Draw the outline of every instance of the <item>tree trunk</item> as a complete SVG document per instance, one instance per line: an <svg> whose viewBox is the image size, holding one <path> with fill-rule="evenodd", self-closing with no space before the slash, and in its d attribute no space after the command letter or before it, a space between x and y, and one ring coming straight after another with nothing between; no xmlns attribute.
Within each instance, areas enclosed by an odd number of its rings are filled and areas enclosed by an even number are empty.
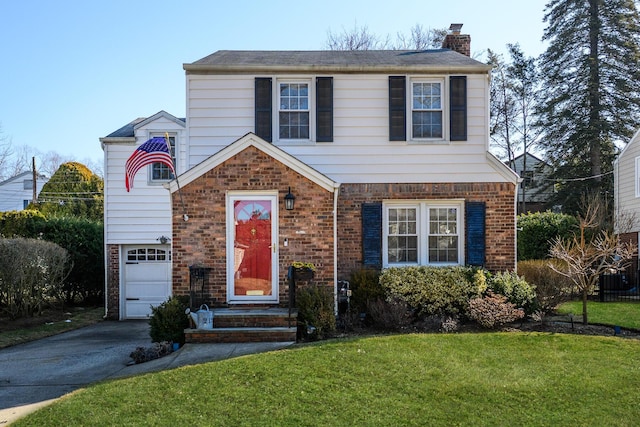
<svg viewBox="0 0 640 427"><path fill-rule="evenodd" d="M583 319L582 323L585 325L589 324L588 323L587 312L587 306L588 292L586 288L582 290L582 297L583 309L582 313Z"/></svg>

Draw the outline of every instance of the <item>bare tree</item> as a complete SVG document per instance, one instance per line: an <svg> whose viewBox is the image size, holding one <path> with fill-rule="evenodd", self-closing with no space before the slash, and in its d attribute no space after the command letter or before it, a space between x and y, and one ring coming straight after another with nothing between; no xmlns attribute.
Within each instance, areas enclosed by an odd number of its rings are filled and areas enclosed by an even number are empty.
<svg viewBox="0 0 640 427"><path fill-rule="evenodd" d="M437 29L425 29L422 25L418 24L411 28L408 36L403 33L396 34L396 40L393 44L389 35L383 38L370 32L367 26L358 26L357 22L351 30L343 29L341 33L335 33L329 30L327 34L327 39L326 48L329 50L339 50L343 51L356 50L381 50L385 49L396 50L423 50L431 48L440 48L447 33L447 28Z"/></svg>
<svg viewBox="0 0 640 427"><path fill-rule="evenodd" d="M379 37L371 33L367 26L358 27L357 22L351 30L343 29L341 33L333 33L330 29L327 33L327 42L326 46L328 50L344 51L359 50L365 50L384 49L388 44L388 39L385 41L381 41Z"/></svg>
<svg viewBox="0 0 640 427"><path fill-rule="evenodd" d="M598 203L592 198L583 210L584 214L578 217L579 221L579 234L568 240L564 241L557 237L553 242L550 252L551 256L564 262L564 268L554 263L549 264L552 269L562 275L569 278L581 293L583 305L583 323L588 324L587 309L587 297L595 288L601 275L610 272L623 270L637 251L637 245L630 242L623 242L611 231L603 229L593 237L589 236L591 230L599 228L604 207L602 203Z"/></svg>
<svg viewBox="0 0 640 427"><path fill-rule="evenodd" d="M409 37L402 33L397 34L396 42L392 48L396 50L422 50L440 48L444 39L448 32L446 28L434 29L430 28L426 29L420 24L415 24L410 30Z"/></svg>

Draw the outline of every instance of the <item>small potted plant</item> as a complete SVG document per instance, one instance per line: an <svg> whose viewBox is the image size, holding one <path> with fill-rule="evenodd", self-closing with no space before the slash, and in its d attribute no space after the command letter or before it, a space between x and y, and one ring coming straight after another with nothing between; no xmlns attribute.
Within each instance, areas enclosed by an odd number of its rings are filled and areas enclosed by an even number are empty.
<svg viewBox="0 0 640 427"><path fill-rule="evenodd" d="M294 271L294 277L299 280L310 280L314 278L316 269L314 264L309 262L294 261L292 264Z"/></svg>

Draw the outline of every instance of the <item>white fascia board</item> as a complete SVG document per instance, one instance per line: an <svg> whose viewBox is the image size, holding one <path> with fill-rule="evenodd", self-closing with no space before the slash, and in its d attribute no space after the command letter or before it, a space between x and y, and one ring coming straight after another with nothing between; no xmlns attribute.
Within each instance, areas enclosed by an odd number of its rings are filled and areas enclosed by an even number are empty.
<svg viewBox="0 0 640 427"><path fill-rule="evenodd" d="M168 184L168 188L172 193L178 191L178 180L181 187L187 185L217 166L241 152L248 147L252 146L300 174L326 190L332 192L339 187L339 183L337 183L318 171L314 169L272 144L265 141L253 133L249 133L242 137L190 169Z"/></svg>

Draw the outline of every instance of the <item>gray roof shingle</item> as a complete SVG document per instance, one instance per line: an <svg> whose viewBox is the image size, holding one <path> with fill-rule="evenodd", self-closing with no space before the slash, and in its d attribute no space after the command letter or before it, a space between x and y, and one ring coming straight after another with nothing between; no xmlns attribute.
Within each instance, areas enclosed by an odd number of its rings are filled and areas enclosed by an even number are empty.
<svg viewBox="0 0 640 427"><path fill-rule="evenodd" d="M471 58L449 49L435 49L418 51L396 50L316 51L241 51L221 50L192 63L182 65L187 72L218 72L233 71L237 72L276 71L290 71L359 72L387 72L393 70L404 70L408 71L429 70L463 69L472 72L487 72L491 67Z"/></svg>

